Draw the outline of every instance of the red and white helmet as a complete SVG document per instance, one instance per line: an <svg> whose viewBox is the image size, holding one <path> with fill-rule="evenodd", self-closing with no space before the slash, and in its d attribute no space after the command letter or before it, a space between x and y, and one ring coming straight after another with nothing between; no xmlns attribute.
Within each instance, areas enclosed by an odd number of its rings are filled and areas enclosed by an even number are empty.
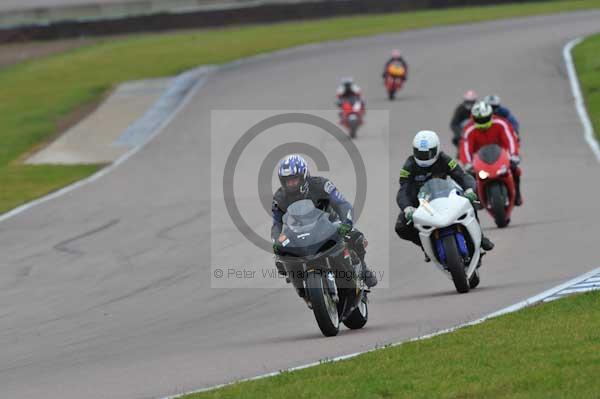
<svg viewBox="0 0 600 399"><path fill-rule="evenodd" d="M478 98L478 97L477 93L473 90L469 90L465 92L463 96L464 101L473 102L475 102Z"/></svg>

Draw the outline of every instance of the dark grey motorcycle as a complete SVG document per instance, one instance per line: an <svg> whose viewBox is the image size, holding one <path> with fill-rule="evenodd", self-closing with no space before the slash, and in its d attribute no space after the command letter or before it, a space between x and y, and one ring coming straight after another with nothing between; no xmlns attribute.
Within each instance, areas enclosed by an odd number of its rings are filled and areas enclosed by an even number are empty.
<svg viewBox="0 0 600 399"><path fill-rule="evenodd" d="M332 220L332 215L316 208L311 200L300 200L289 206L283 218L283 229L279 239L281 249L276 261L283 267L299 295L305 300L313 312L321 332L326 336L338 335L340 322L352 329L361 329L368 321L368 290L361 277L362 263L359 257L349 246L345 239L338 234L338 222Z"/></svg>

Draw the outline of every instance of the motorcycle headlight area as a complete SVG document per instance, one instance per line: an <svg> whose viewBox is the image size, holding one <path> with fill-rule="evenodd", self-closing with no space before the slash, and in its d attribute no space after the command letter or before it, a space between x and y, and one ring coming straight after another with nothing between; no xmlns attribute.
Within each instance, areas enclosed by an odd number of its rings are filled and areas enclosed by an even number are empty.
<svg viewBox="0 0 600 399"><path fill-rule="evenodd" d="M508 168L506 166L502 166L497 172L497 176L499 176L504 175L508 173Z"/></svg>
<svg viewBox="0 0 600 399"><path fill-rule="evenodd" d="M487 179L489 177L489 173L483 170L480 170L478 173L479 178L483 180Z"/></svg>

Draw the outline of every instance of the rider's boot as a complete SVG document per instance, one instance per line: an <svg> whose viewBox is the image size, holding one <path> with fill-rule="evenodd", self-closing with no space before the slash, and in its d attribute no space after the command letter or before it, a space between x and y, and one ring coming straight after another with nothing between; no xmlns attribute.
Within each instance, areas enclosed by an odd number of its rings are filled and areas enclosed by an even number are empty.
<svg viewBox="0 0 600 399"><path fill-rule="evenodd" d="M515 206L521 206L523 202L521 194L520 185L521 184L517 184L516 187L515 202Z"/></svg>
<svg viewBox="0 0 600 399"><path fill-rule="evenodd" d="M362 265L363 263L363 268L362 277L365 284L368 288L371 288L377 285L378 281L377 282L376 274L368 268L366 264L363 259Z"/></svg>
<svg viewBox="0 0 600 399"><path fill-rule="evenodd" d="M485 250L486 251L491 251L494 247L495 246L493 242L482 233L481 244L481 248Z"/></svg>
<svg viewBox="0 0 600 399"><path fill-rule="evenodd" d="M349 239L349 243L356 252L362 264L362 268L361 277L368 288L371 288L377 285L378 281L377 282L376 274L371 270L368 267L365 260L367 242L364 236L357 229L353 229L347 238Z"/></svg>

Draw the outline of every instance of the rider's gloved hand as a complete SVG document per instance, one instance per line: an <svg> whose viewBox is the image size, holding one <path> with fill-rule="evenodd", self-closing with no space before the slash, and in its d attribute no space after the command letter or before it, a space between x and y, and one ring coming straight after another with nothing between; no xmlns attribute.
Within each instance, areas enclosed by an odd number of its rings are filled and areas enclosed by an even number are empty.
<svg viewBox="0 0 600 399"><path fill-rule="evenodd" d="M274 241L273 244L273 252L275 255L279 255L281 251L282 247L280 243L276 241Z"/></svg>
<svg viewBox="0 0 600 399"><path fill-rule="evenodd" d="M347 223L341 223L338 228L338 233L342 236L346 236L352 229L352 225Z"/></svg>
<svg viewBox="0 0 600 399"><path fill-rule="evenodd" d="M518 166L521 160L519 156L517 155L511 155L510 158L511 167L516 168L516 166Z"/></svg>
<svg viewBox="0 0 600 399"><path fill-rule="evenodd" d="M407 222L407 223L412 222L413 215L416 209L414 207L410 206L406 207L403 211L404 212L404 216Z"/></svg>
<svg viewBox="0 0 600 399"><path fill-rule="evenodd" d="M476 193L475 193L473 189L469 188L464 192L464 196L472 203L474 203L478 201L478 197Z"/></svg>

